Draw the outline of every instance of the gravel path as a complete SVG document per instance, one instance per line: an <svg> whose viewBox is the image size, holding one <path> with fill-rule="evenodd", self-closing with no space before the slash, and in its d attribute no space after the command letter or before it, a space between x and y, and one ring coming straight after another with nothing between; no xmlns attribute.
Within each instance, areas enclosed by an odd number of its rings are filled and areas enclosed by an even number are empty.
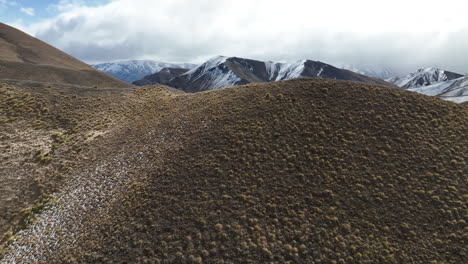
<svg viewBox="0 0 468 264"><path fill-rule="evenodd" d="M56 199L44 210L28 228L19 232L7 255L3 258L2 263L8 264L13 263L49 263L51 254L73 248L77 239L86 236L86 232L93 232L93 226L85 226L87 218L104 218L109 215L112 205L116 203L125 203L125 193L134 181L146 176L135 172L153 166L153 162L145 162L151 154L151 160L163 154L161 150L168 147L168 138L164 132L155 137L156 132L154 130L146 134L146 138L141 138L140 142L151 142L151 144L140 146L126 142L118 154L114 154L113 158L98 162L94 169L87 169L70 177L73 180L64 187L63 192L55 194Z"/></svg>

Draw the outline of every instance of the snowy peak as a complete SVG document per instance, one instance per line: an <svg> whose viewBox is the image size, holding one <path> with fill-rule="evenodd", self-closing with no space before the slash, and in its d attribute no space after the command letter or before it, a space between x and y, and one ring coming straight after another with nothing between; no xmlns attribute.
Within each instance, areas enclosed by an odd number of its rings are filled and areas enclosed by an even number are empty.
<svg viewBox="0 0 468 264"><path fill-rule="evenodd" d="M256 82L266 82L295 79L300 78L320 78L344 80L348 80L389 85L386 82L361 75L347 70L339 69L331 65L317 61L307 60L302 60L290 63L277 62L267 61L267 62L243 58L233 57L218 56L209 60L195 68L169 82L168 85L189 92L196 92L210 90Z"/></svg>
<svg viewBox="0 0 468 264"><path fill-rule="evenodd" d="M402 88L406 89L422 87L459 78L463 76L463 75L456 73L444 70L437 68L420 68L417 72L409 74L403 77L391 79L387 80Z"/></svg>
<svg viewBox="0 0 468 264"><path fill-rule="evenodd" d="M468 102L468 75L459 78L436 83L431 85L414 88L409 88L408 90L422 94L432 96L436 96L442 99L458 103Z"/></svg>
<svg viewBox="0 0 468 264"><path fill-rule="evenodd" d="M230 63L226 63L230 58L223 56L219 56L212 58L195 68L169 82L168 85L190 92L194 92L201 91L218 89L220 88L248 83L247 81L243 80L229 67Z"/></svg>
<svg viewBox="0 0 468 264"><path fill-rule="evenodd" d="M292 63L280 63L268 62L271 63L276 66L272 69L275 70L270 72L270 81L275 81L299 78L301 77L305 67L306 60L303 60ZM271 65L268 66L271 67Z"/></svg>
<svg viewBox="0 0 468 264"><path fill-rule="evenodd" d="M102 71L107 73L119 79L130 83L134 81L139 80L146 76L160 71L165 68L178 68L191 69L197 66L194 64L190 64L186 63L180 64L168 63L150 60L130 60L126 61L121 61L105 63L91 65L95 68Z"/></svg>
<svg viewBox="0 0 468 264"><path fill-rule="evenodd" d="M309 60L301 60L292 63L270 62L265 62L266 67L270 77L268 81L274 81L287 80L299 78L328 78L322 73L327 72L327 66L329 70L336 67L323 63L315 61Z"/></svg>
<svg viewBox="0 0 468 264"><path fill-rule="evenodd" d="M357 67L350 65L341 65L340 68L352 71L356 73L370 77L379 79L384 80L386 80L399 75L395 70L389 67L383 66L369 66Z"/></svg>
<svg viewBox="0 0 468 264"><path fill-rule="evenodd" d="M197 67L195 67L186 73L186 75L194 76L194 78L198 78L203 75L207 73L207 72L216 68L227 60L228 57L222 56L217 56L210 59Z"/></svg>
<svg viewBox="0 0 468 264"><path fill-rule="evenodd" d="M436 96L444 100L452 101L458 103L460 103L468 101L468 74L467 76L433 67L429 68L422 68L413 73L407 75L403 77L397 77L388 79L386 80L404 89L426 95L431 96Z"/></svg>

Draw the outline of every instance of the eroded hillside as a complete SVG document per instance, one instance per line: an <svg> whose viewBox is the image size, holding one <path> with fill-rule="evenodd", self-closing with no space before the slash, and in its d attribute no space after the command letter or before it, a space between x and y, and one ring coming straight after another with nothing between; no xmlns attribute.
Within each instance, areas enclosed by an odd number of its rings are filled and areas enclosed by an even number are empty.
<svg viewBox="0 0 468 264"><path fill-rule="evenodd" d="M117 126L127 113L128 109L121 101L130 102L126 97L132 89L101 89L61 84L44 83L27 81L0 81L0 176L1 180L0 191L0 244L4 244L14 234L25 227L26 223L42 210L45 202L50 200L50 194L61 190L62 183L70 179L66 176L80 164L85 165L89 156L84 151L97 140Z"/></svg>

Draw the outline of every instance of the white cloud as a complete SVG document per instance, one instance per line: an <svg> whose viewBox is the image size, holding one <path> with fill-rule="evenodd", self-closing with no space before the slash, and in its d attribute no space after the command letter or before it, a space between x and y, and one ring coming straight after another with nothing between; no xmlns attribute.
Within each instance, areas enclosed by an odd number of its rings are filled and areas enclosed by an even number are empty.
<svg viewBox="0 0 468 264"><path fill-rule="evenodd" d="M15 1L7 0L0 0L0 8L5 8L9 6L16 6L19 4Z"/></svg>
<svg viewBox="0 0 468 264"><path fill-rule="evenodd" d="M82 0L59 0L58 3L50 5L48 8L49 9L55 11L61 11L59 12L69 11L75 8L77 8L85 5L85 2Z"/></svg>
<svg viewBox="0 0 468 264"><path fill-rule="evenodd" d="M35 15L35 11L34 8L30 8L22 7L21 6L20 11L30 16L34 16Z"/></svg>
<svg viewBox="0 0 468 264"><path fill-rule="evenodd" d="M464 73L468 71L468 22L464 13L468 6L465 0L446 0L443 5L438 1L416 1L396 0L392 1L358 0L351 1L273 0L161 0L157 1L143 0L115 0L99 7L88 7L81 1L59 1L57 9L61 11L58 16L36 24L21 27L40 38L88 62L127 59L149 58L177 62L196 62L220 54L261 59L292 60L307 58L337 64L370 65L394 67L402 71L411 71L420 66L437 66Z"/></svg>

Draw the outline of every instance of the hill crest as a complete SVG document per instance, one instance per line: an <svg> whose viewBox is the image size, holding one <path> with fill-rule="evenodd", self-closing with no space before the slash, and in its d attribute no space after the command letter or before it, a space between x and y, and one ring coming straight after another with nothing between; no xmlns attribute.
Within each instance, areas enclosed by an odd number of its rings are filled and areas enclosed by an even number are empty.
<svg viewBox="0 0 468 264"><path fill-rule="evenodd" d="M4 23L0 23L0 79L32 80L33 81L65 83L89 86L102 86L129 87L131 85L117 79L106 74L96 70L87 64L46 43Z"/></svg>

